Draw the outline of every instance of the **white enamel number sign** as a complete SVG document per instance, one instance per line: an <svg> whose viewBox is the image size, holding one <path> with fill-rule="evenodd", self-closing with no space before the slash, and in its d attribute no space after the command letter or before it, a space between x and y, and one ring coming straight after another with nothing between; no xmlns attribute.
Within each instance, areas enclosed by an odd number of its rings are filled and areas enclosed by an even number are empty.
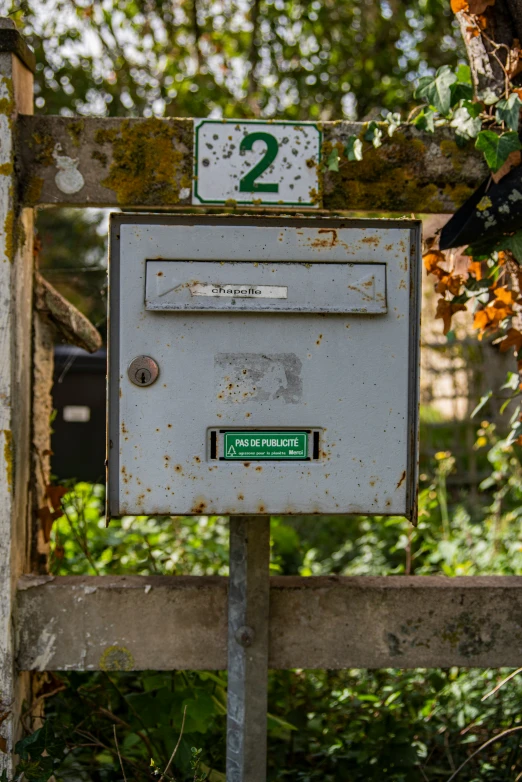
<svg viewBox="0 0 522 782"><path fill-rule="evenodd" d="M321 151L321 132L315 124L279 122L216 120L194 120L194 173L193 204L225 204L230 201L240 204L298 206L319 207L318 186L318 169Z"/></svg>

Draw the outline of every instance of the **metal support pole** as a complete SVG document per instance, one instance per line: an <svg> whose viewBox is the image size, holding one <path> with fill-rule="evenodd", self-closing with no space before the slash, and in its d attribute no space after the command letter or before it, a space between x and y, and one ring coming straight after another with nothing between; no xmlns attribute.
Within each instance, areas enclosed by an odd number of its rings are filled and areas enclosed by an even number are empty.
<svg viewBox="0 0 522 782"><path fill-rule="evenodd" d="M267 693L269 600L270 518L265 516L238 516L230 518L230 563L228 617L228 696L226 781L231 782L266 782L267 732Z"/></svg>

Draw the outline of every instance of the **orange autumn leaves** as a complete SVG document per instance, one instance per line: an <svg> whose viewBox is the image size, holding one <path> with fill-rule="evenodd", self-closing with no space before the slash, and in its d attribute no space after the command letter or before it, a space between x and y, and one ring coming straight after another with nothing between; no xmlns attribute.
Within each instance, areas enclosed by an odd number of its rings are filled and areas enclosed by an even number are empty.
<svg viewBox="0 0 522 782"><path fill-rule="evenodd" d="M434 289L442 296L438 301L435 317L443 320L444 335L450 331L452 317L456 312L466 310L466 305L462 300L458 301L464 281L463 276L444 269L441 264L447 262L444 253L438 250L431 250L425 254L423 259L426 270L438 279ZM493 334L501 329L503 322L514 315L517 298L506 286L497 285L490 287L490 293L493 297L486 305L476 311L474 317L474 326L479 332L479 338L486 334ZM512 327L507 330L505 337L500 341L500 351L505 352L512 347L517 354L522 348L522 333ZM470 261L467 272L477 281L482 280L482 267L479 261ZM504 253L500 253L499 263L503 266L505 262ZM447 293L454 298L446 298Z"/></svg>
<svg viewBox="0 0 522 782"><path fill-rule="evenodd" d="M483 14L488 6L494 6L495 0L451 0L451 8L454 13L467 12L476 15Z"/></svg>
<svg viewBox="0 0 522 782"><path fill-rule="evenodd" d="M477 311L474 318L474 328L478 329L481 336L488 331L495 331L499 329L501 324L505 319L514 315L514 311L513 307L515 300L511 291L504 287L498 287L493 290L495 299L482 309Z"/></svg>
<svg viewBox="0 0 522 782"><path fill-rule="evenodd" d="M435 317L443 320L444 328L444 334L448 333L451 327L451 321L453 314L462 310L466 310L466 305L462 303L455 303L445 298L445 293L448 292L454 296L458 296L461 287L464 280L461 275L455 275L440 267L440 263L445 262L445 256L440 250L430 250L423 257L425 267L428 273L434 275L438 280L435 289L437 293L441 294L441 298L438 301Z"/></svg>

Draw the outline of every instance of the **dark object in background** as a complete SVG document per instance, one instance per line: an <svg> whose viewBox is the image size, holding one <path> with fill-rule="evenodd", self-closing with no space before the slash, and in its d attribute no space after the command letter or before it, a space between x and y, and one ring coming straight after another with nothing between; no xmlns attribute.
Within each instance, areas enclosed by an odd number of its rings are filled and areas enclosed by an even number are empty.
<svg viewBox="0 0 522 782"><path fill-rule="evenodd" d="M476 252L489 253L505 233L515 232L522 228L522 166L516 166L496 184L489 176L458 211L450 219L442 229L439 244L441 250L468 245L472 245Z"/></svg>
<svg viewBox="0 0 522 782"><path fill-rule="evenodd" d="M57 346L54 353L55 359L53 394L53 407L56 411L56 416L53 422L51 471L58 480L74 478L80 481L105 483L106 393L106 350L102 349L91 355L80 348L68 346Z"/></svg>

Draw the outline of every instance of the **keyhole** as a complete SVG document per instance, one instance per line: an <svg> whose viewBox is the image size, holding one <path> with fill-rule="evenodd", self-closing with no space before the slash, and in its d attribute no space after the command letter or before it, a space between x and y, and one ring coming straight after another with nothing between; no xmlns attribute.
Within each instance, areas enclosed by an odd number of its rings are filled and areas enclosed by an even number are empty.
<svg viewBox="0 0 522 782"><path fill-rule="evenodd" d="M128 368L128 376L132 383L138 386L147 387L151 385L157 380L159 373L159 367L156 361L148 356L137 356L130 364Z"/></svg>
<svg viewBox="0 0 522 782"><path fill-rule="evenodd" d="M135 383L142 385L148 385L151 380L151 374L149 370L145 368L141 368L136 370L135 375Z"/></svg>

